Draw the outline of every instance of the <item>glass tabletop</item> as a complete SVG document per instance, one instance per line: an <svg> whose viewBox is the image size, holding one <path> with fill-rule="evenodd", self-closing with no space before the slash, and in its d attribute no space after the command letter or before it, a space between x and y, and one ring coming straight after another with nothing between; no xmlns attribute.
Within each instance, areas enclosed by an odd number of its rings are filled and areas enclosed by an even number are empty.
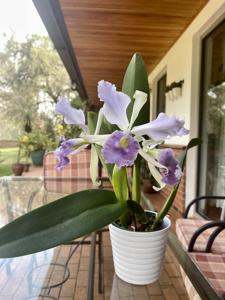
<svg viewBox="0 0 225 300"><path fill-rule="evenodd" d="M57 295L50 296L50 289L62 286L70 276L70 272L68 266L68 259L71 258L69 252L66 257L63 252L62 246L49 250L25 256L8 259L0 259L0 300L23 299L39 299L41 295L46 295L44 299L58 299ZM48 192L45 190L42 177L35 177L31 178L23 177L0 177L0 225L1 227L18 217L38 207L55 200L64 195L61 194Z"/></svg>
<svg viewBox="0 0 225 300"><path fill-rule="evenodd" d="M49 250L25 256L9 259L0 259L0 300L52 299L69 300L80 300L87 299L88 291L88 275L90 274L89 259L91 255L91 248L89 243L92 237L87 237L84 244L80 245L81 239L74 244L63 245ZM99 246L96 247L96 253L94 278L94 288L93 299L99 300L108 299L114 300L121 299L123 300L128 299L188 299L184 288L177 263L170 249L167 250L163 270L159 280L152 284L144 286L139 286L131 285L122 281L115 275L113 266L112 253L109 234L106 230L102 235L102 244L103 246L102 257L99 257ZM63 194L48 192L44 186L44 182L42 177L0 177L0 225L1 227L16 218L33 209L62 197ZM102 274L103 289L102 293L99 293L99 274ZM102 272L98 273L101 268L98 262L103 260Z"/></svg>

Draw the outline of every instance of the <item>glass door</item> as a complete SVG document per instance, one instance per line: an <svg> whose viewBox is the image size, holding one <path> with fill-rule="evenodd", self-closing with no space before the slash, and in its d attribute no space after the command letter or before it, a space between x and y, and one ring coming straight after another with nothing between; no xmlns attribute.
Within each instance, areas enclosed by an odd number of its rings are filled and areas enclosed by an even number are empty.
<svg viewBox="0 0 225 300"><path fill-rule="evenodd" d="M202 77L200 111L200 135L204 141L199 154L200 167L199 165L199 172L198 195L225 195L225 20L203 40L202 55ZM224 209L225 201L217 200L212 200L201 205L198 209L199 212L213 219L220 217Z"/></svg>

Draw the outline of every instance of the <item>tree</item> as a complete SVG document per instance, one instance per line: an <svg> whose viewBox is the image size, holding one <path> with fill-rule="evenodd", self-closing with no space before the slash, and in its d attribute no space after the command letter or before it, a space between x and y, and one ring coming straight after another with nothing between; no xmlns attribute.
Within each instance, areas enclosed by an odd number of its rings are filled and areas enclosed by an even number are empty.
<svg viewBox="0 0 225 300"><path fill-rule="evenodd" d="M44 114L46 118L53 119L53 106L59 96L62 95L71 96L70 81L68 75L49 38L36 35L32 35L27 38L25 42L19 42L15 40L13 36L8 39L4 49L0 54L0 113L5 115L6 119L17 125L18 133L22 130L26 116L29 115L33 123L38 123ZM71 98L77 98L73 94Z"/></svg>

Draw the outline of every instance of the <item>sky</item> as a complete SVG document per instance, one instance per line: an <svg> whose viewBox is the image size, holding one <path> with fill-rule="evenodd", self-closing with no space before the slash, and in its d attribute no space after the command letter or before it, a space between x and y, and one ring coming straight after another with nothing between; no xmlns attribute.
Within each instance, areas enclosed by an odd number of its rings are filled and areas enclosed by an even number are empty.
<svg viewBox="0 0 225 300"><path fill-rule="evenodd" d="M4 33L11 37L12 33L18 41L23 41L27 35L34 33L42 35L47 35L47 32L44 26L32 1L33 0L0 0L0 50L4 47L5 40Z"/></svg>

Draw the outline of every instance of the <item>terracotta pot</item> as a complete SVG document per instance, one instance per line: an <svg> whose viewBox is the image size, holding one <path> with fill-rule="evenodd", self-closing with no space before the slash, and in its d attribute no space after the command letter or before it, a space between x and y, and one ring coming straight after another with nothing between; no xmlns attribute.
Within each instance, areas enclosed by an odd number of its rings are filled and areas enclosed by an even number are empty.
<svg viewBox="0 0 225 300"><path fill-rule="evenodd" d="M23 171L25 172L29 172L30 164L31 163L23 163Z"/></svg>
<svg viewBox="0 0 225 300"><path fill-rule="evenodd" d="M128 283L139 285L145 285L157 281L160 275L168 233L171 223L169 219L165 217L161 226L161 228L155 231L147 232L137 232L124 229L115 224L110 224L109 227L111 241L112 245L113 257L115 271L118 277ZM147 214L154 214L156 213L148 211Z"/></svg>
<svg viewBox="0 0 225 300"><path fill-rule="evenodd" d="M12 170L14 175L17 176L21 176L23 172L24 168L23 164L19 163L16 163L12 164Z"/></svg>

